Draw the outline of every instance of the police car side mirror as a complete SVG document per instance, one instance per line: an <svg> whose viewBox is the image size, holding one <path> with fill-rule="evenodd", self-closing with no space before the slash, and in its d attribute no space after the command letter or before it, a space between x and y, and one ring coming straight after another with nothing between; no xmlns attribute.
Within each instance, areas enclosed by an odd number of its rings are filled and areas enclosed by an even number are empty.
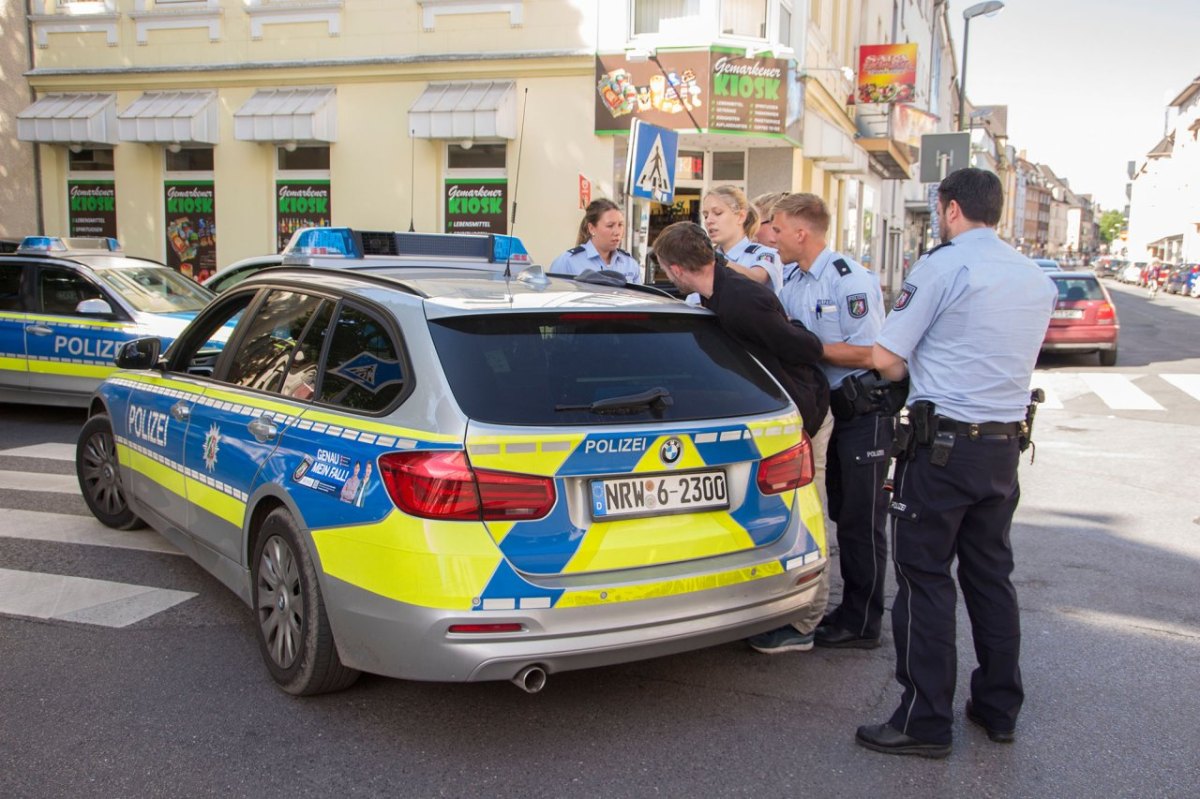
<svg viewBox="0 0 1200 799"><path fill-rule="evenodd" d="M121 369L139 371L151 369L158 363L161 346L161 340L156 337L143 337L126 342L121 346L115 359L116 366Z"/></svg>
<svg viewBox="0 0 1200 799"><path fill-rule="evenodd" d="M80 301L75 309L76 313L89 316L113 316L113 312L109 303L106 300L95 298Z"/></svg>

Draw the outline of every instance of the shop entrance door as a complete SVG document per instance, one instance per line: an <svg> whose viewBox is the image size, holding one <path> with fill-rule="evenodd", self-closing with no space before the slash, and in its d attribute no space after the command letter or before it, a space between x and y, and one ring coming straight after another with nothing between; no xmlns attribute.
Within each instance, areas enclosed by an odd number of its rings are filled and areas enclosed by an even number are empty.
<svg viewBox="0 0 1200 799"><path fill-rule="evenodd" d="M649 221L648 241L649 247L653 249L654 242L660 232L673 222L690 221L699 224L701 219L701 200L702 192L700 188L681 188L676 190L673 203L667 204L653 203ZM668 276L659 269L650 278L650 282L657 284L669 284Z"/></svg>

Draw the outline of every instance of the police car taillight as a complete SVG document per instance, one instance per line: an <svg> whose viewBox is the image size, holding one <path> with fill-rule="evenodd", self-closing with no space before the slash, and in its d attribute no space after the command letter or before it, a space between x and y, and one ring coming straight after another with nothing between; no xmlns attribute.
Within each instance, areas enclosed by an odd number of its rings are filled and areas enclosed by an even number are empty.
<svg viewBox="0 0 1200 799"><path fill-rule="evenodd" d="M811 483L814 479L815 469L811 444L807 434L803 434L802 443L763 460L759 465L757 484L760 491L764 494L776 494L802 487Z"/></svg>
<svg viewBox="0 0 1200 799"><path fill-rule="evenodd" d="M554 484L551 478L472 468L464 452L429 452L390 453L380 458L380 474L389 495L400 510L418 517L447 520L518 521L541 518L549 513L555 502Z"/></svg>

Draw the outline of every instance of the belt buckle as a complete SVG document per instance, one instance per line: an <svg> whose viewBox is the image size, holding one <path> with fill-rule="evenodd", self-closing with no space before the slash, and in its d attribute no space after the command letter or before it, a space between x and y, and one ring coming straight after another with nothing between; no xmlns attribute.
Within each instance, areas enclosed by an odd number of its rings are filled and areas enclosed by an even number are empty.
<svg viewBox="0 0 1200 799"><path fill-rule="evenodd" d="M976 423L971 423L969 426L969 431L968 435L971 440L979 440L980 436L980 425Z"/></svg>

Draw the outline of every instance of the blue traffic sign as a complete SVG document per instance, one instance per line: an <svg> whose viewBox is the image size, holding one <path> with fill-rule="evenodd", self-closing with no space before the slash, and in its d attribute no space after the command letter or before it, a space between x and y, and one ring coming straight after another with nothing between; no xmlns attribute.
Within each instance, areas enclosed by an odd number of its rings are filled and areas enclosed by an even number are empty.
<svg viewBox="0 0 1200 799"><path fill-rule="evenodd" d="M678 152L678 132L638 120L634 120L631 130L630 152L632 156L629 185L632 196L663 203L673 203L676 163Z"/></svg>

